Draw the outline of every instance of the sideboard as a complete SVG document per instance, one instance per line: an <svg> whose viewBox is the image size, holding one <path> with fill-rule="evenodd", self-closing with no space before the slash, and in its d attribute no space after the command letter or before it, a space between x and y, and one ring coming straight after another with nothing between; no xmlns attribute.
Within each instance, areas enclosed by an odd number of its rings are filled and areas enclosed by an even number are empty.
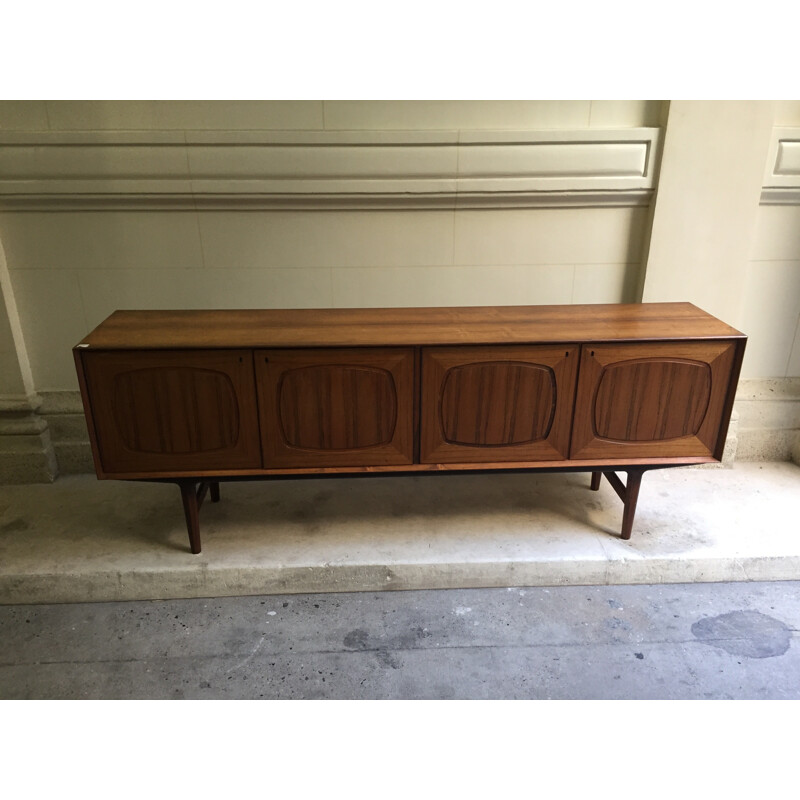
<svg viewBox="0 0 800 800"><path fill-rule="evenodd" d="M218 502L220 481L253 478L503 470L587 471L596 490L604 474L623 502L621 538L630 538L642 474L649 469L721 461L746 338L742 333L689 303L443 308L142 311L116 311L73 349L98 479L174 481L180 488L192 553L200 553L199 509L207 493Z"/></svg>

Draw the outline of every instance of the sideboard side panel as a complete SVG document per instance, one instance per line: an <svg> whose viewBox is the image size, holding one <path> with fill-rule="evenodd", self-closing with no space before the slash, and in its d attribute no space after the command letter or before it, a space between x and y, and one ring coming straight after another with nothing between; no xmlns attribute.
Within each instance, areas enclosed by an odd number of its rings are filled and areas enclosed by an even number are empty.
<svg viewBox="0 0 800 800"><path fill-rule="evenodd" d="M103 479L105 475L100 454L99 445L97 439L96 430L84 365L83 360L83 351L75 347L73 353L84 412L93 460L97 477Z"/></svg>
<svg viewBox="0 0 800 800"><path fill-rule="evenodd" d="M716 460L722 461L726 444L727 436L734 403L747 342L746 337L735 340L735 350L726 395L722 409L722 420L713 454Z"/></svg>

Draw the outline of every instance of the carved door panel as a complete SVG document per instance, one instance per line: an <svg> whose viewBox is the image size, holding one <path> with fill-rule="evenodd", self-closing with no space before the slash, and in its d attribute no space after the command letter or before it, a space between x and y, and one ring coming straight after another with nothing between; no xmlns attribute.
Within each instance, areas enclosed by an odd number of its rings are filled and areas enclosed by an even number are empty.
<svg viewBox="0 0 800 800"><path fill-rule="evenodd" d="M567 458L578 357L578 346L522 346L423 348L422 367L421 443L420 458L423 463L453 463L515 461L560 460Z"/></svg>
<svg viewBox="0 0 800 800"><path fill-rule="evenodd" d="M259 468L261 463L251 350L207 350L203 351L128 351L84 352L82 356L102 466L106 473L161 473Z"/></svg>
<svg viewBox="0 0 800 800"><path fill-rule="evenodd" d="M713 456L717 449L735 356L735 343L724 341L583 345L571 453L572 459L637 458L696 456Z"/></svg>
<svg viewBox="0 0 800 800"><path fill-rule="evenodd" d="M411 348L360 349L338 349L257 351L255 357L262 445L265 467L342 467L368 465L409 464L413 462L414 354Z"/></svg>

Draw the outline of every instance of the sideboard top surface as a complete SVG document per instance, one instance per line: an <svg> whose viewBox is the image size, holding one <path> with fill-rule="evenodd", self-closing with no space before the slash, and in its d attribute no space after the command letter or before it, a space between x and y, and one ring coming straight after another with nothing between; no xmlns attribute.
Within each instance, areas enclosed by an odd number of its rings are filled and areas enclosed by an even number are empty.
<svg viewBox="0 0 800 800"><path fill-rule="evenodd" d="M117 310L79 343L98 349L253 348L356 346L387 346L579 342L594 341L666 340L743 337L739 331L689 303L650 303L646 304L616 304L362 309L176 310Z"/></svg>

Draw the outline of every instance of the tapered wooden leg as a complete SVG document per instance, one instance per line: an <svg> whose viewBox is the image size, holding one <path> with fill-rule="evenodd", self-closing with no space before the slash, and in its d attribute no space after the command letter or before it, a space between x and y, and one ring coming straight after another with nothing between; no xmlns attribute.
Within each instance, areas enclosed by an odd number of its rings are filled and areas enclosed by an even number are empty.
<svg viewBox="0 0 800 800"><path fill-rule="evenodd" d="M619 477L612 471L602 472L624 504L621 538L625 540L630 539L639 491L644 469L633 469L627 471L627 483L623 484Z"/></svg>
<svg viewBox="0 0 800 800"><path fill-rule="evenodd" d="M596 471L592 472L591 479L591 484L590 486L591 490L595 491L599 490L600 485L602 476L602 471Z"/></svg>
<svg viewBox="0 0 800 800"><path fill-rule="evenodd" d="M194 555L201 553L201 547L199 527L199 510L198 497L194 481L181 481L179 484L181 492L191 551Z"/></svg>
<svg viewBox="0 0 800 800"><path fill-rule="evenodd" d="M215 503L220 501L220 493L219 482L210 482L210 493L211 501Z"/></svg>
<svg viewBox="0 0 800 800"><path fill-rule="evenodd" d="M637 470L627 472L628 477L625 490L624 507L621 535L622 540L629 540L631 537L632 529L643 471Z"/></svg>

